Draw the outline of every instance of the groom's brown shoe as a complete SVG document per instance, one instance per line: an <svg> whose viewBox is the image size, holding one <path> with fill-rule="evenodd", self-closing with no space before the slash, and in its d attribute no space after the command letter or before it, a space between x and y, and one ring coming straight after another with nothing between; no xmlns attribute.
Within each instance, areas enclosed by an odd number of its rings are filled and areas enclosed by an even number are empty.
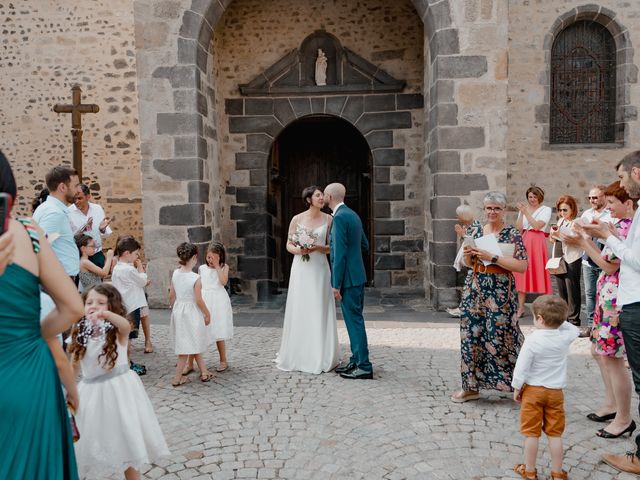
<svg viewBox="0 0 640 480"><path fill-rule="evenodd" d="M347 379L373 379L373 375L372 371L363 370L359 368L355 368L350 371L345 373L340 374L341 377Z"/></svg>
<svg viewBox="0 0 640 480"><path fill-rule="evenodd" d="M335 373L340 374L347 373L357 368L356 364L352 362L350 362L345 365L343 365L339 366L334 369Z"/></svg>
<svg viewBox="0 0 640 480"><path fill-rule="evenodd" d="M640 460L633 452L629 452L625 455L603 454L602 459L605 463L618 470L624 472L632 473L637 475L640 474Z"/></svg>

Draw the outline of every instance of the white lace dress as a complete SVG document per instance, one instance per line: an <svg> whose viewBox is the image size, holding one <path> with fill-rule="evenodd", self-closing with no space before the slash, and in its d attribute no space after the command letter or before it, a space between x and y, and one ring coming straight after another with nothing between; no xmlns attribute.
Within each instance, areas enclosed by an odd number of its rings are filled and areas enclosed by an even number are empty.
<svg viewBox="0 0 640 480"><path fill-rule="evenodd" d="M212 341L227 340L233 338L233 315L231 303L229 296L225 288L220 282L218 274L216 270L205 265L201 265L199 269L202 285L202 296L205 303L211 314L211 321L209 328L210 337Z"/></svg>
<svg viewBox="0 0 640 480"><path fill-rule="evenodd" d="M81 361L82 379L78 385L80 404L76 417L80 438L75 447L77 461L80 478L106 478L112 475L121 476L128 467L140 468L143 464L150 464L161 457L170 455L167 445L152 406L139 376L129 368L126 346L118 344L117 349L118 356L113 370L106 369L98 358L102 352L104 341L93 338L88 340L86 353Z"/></svg>
<svg viewBox="0 0 640 480"><path fill-rule="evenodd" d="M337 333L336 308L331 286L331 274L326 254L319 252L312 252L309 261L303 261L302 255L295 255L291 269L280 350L277 355L276 364L279 369L287 371L299 371L316 374L330 371L339 363L340 351ZM328 223L312 230L318 237L317 245L326 245Z"/></svg>
<svg viewBox="0 0 640 480"><path fill-rule="evenodd" d="M176 296L172 310L170 328L171 341L174 347L174 351L176 355L199 354L207 351L210 341L208 328L204 323L204 318L195 301L195 295L194 286L200 275L193 272L184 272L178 269L173 272L172 283Z"/></svg>

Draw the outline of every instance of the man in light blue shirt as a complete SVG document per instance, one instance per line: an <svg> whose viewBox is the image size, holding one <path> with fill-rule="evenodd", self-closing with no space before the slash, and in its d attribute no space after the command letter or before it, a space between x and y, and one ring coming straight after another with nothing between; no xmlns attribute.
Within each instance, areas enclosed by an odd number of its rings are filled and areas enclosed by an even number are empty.
<svg viewBox="0 0 640 480"><path fill-rule="evenodd" d="M79 273L80 263L79 252L74 239L71 223L69 219L67 206L73 202L79 183L79 178L76 171L70 167L58 166L49 171L45 177L45 181L51 195L34 211L33 218L47 235L52 243L52 249L68 275L76 282Z"/></svg>

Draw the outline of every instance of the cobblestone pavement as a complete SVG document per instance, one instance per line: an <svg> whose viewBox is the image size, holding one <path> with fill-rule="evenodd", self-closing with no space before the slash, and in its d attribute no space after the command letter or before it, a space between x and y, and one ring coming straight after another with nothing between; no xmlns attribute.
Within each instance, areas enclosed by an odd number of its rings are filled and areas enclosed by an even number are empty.
<svg viewBox="0 0 640 480"><path fill-rule="evenodd" d="M148 374L142 377L173 455L143 470L144 478L179 479L285 478L290 479L489 479L520 478L511 471L514 464L522 461L522 439L518 432L518 409L508 396L485 391L482 400L461 405L450 403L449 396L459 385L459 335L456 323L422 324L417 327L383 328L376 322L369 322L368 332L375 377L374 381L348 381L332 373L317 375L277 371L272 361L279 346L281 328L271 327L236 327L234 339L228 343L230 368L208 383L202 383L191 373L191 383L175 389L170 384L176 359L168 345L167 325L153 325L155 353L142 355L142 338L134 342L134 359L147 365ZM598 439L594 434L599 426L584 418L601 398L602 388L594 361L588 356L589 342L583 338L573 344L566 392L567 428L565 435L565 466L572 479L628 479L636 477L618 473L598 460L603 451L626 452L632 441ZM549 474L549 456L541 451L537 469ZM348 347L346 330L341 325L339 332L343 353ZM207 364L214 369L218 357L212 351L206 355ZM637 412L637 402L634 397L633 412Z"/></svg>

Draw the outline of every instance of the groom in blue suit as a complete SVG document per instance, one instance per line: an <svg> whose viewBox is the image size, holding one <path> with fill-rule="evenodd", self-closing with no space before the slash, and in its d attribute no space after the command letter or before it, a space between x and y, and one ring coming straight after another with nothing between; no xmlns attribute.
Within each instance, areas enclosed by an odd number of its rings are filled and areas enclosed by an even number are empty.
<svg viewBox="0 0 640 480"><path fill-rule="evenodd" d="M366 274L362 256L362 250L368 250L369 246L363 230L361 219L356 213L344 204L346 189L342 184L332 183L324 189L324 200L333 213L333 220L330 238L330 252L332 272L331 277L331 283L336 300L341 300L341 307L351 346L352 356L346 365L338 366L335 370L341 377L351 379L373 379L373 373L368 354L368 344L363 315L364 287L366 280Z"/></svg>

